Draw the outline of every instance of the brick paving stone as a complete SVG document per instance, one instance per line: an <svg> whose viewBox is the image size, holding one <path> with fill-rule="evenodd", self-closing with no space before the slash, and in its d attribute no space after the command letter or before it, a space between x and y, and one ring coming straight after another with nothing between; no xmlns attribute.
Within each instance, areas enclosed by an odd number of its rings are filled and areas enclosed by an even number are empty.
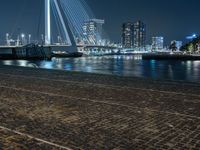
<svg viewBox="0 0 200 150"><path fill-rule="evenodd" d="M176 149L180 150L187 149L200 149L200 109L200 85L193 83L186 83L171 81L156 81L148 79L129 78L92 74L72 72L54 71L26 68L0 66L0 126L5 127L23 133L66 147L73 149L114 149L118 150L129 149L155 150ZM50 145L38 142L4 130L0 130L0 149L5 147L8 143L15 148L24 149L56 149ZM175 87L181 87L175 93L172 89ZM5 140L11 136L12 140Z"/></svg>

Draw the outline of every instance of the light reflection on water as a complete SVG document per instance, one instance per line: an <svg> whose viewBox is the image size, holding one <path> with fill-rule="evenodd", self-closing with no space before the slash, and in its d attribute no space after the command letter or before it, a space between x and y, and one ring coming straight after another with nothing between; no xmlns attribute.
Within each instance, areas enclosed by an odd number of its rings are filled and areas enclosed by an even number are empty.
<svg viewBox="0 0 200 150"><path fill-rule="evenodd" d="M53 58L52 61L37 61L15 60L1 61L0 63L6 65L12 65L42 68L51 69L56 69L72 71L80 71L94 73L106 74L110 74L124 76L148 77L150 78L159 79L184 80L195 82L200 82L200 61L184 61L166 60L162 61L150 60L142 60L140 56L122 56L105 56L74 58Z"/></svg>

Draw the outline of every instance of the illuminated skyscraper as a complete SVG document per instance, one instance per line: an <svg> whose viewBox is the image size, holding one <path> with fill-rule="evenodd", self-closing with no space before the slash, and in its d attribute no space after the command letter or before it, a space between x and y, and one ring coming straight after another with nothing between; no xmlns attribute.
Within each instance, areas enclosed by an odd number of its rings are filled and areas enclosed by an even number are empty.
<svg viewBox="0 0 200 150"><path fill-rule="evenodd" d="M122 26L122 44L123 48L133 48L134 34L133 36L134 30L134 28L133 23L127 22L129 23L124 23Z"/></svg>
<svg viewBox="0 0 200 150"><path fill-rule="evenodd" d="M164 38L162 37L152 37L152 49L153 51L162 50L164 47Z"/></svg>
<svg viewBox="0 0 200 150"><path fill-rule="evenodd" d="M178 51L179 51L183 44L183 42L182 41L178 41L174 40L175 41L171 41L171 44L175 43L175 45Z"/></svg>
<svg viewBox="0 0 200 150"><path fill-rule="evenodd" d="M139 21L138 21L134 23L134 48L144 48L146 43L146 26L143 22Z"/></svg>
<svg viewBox="0 0 200 150"><path fill-rule="evenodd" d="M105 22L104 20L96 19L92 19L85 21L83 27L83 34L85 38L84 41L87 43L85 44L89 44L100 45L101 43L102 38L103 34L103 30L102 27Z"/></svg>

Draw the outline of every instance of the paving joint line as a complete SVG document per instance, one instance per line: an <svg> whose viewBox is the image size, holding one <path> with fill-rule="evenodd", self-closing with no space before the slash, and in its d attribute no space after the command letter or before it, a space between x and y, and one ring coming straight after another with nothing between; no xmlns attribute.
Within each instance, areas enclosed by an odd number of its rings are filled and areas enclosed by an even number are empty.
<svg viewBox="0 0 200 150"><path fill-rule="evenodd" d="M59 148L59 149L72 150L72 149L58 144L47 141L33 136L28 134L17 131L3 126L0 126L0 130L1 129L5 131L11 132L18 135L29 138L29 139L33 139L39 142L49 145L51 145L51 146Z"/></svg>

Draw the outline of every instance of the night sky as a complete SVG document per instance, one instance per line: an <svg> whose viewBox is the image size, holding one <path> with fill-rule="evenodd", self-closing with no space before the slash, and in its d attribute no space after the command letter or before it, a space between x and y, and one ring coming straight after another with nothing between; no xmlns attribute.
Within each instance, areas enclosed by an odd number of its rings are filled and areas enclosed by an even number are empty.
<svg viewBox="0 0 200 150"><path fill-rule="evenodd" d="M106 23L104 27L109 36L112 41L118 42L120 41L121 31L121 25L123 22L141 20L146 23L147 27L147 36L149 41L151 36L164 36L167 44L172 40L185 40L185 36L195 33L200 33L200 10L199 8L200 4L200 0L85 0L91 8L96 16L96 18L105 19ZM1 40L5 37L4 33L9 32L13 33L17 30L25 33L30 31L35 33L35 36L38 32L38 26L34 23L40 21L38 20L39 12L41 9L42 0L1 0L0 11L1 22L0 23L0 36ZM18 20L24 20L23 22Z"/></svg>

